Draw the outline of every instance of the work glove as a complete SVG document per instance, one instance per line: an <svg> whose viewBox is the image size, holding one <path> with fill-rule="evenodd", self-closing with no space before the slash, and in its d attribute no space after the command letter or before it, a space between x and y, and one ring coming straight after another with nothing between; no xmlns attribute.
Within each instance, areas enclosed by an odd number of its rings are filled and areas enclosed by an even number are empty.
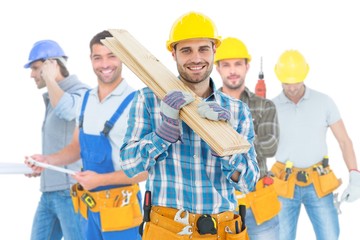
<svg viewBox="0 0 360 240"><path fill-rule="evenodd" d="M167 141L174 143L179 139L180 135L180 131L179 112L182 107L190 103L195 100L193 96L189 93L180 91L179 89L175 91L170 91L163 99L160 104L160 113L162 117L163 121L161 125L157 128L155 132L158 136Z"/></svg>
<svg viewBox="0 0 360 240"><path fill-rule="evenodd" d="M198 112L201 117L216 121L223 121L230 122L231 118L231 113L226 109L220 106L217 102L213 101L208 101L210 102L201 102L198 106ZM211 154L216 157L220 157L219 156L212 148L211 150Z"/></svg>
<svg viewBox="0 0 360 240"><path fill-rule="evenodd" d="M357 170L351 170L349 176L350 177L348 186L344 191L341 197L341 201L353 202L359 198L360 198L360 172Z"/></svg>
<svg viewBox="0 0 360 240"><path fill-rule="evenodd" d="M213 101L208 101L210 102L201 102L198 106L198 112L201 117L216 121L223 121L230 122L231 118L231 114L230 111L220 106L217 102Z"/></svg>

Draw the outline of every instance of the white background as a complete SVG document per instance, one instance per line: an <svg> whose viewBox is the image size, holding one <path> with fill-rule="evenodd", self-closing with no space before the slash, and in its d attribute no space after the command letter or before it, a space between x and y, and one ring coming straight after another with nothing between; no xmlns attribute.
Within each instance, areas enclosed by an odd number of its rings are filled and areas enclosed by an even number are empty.
<svg viewBox="0 0 360 240"><path fill-rule="evenodd" d="M359 155L359 125L355 116L360 113L356 104L358 100L360 39L359 32L360 15L355 0L330 1L309 1L261 0L257 1L233 0L214 1L210 0L129 0L77 1L13 0L0 2L1 41L0 46L0 64L2 73L0 102L1 116L0 129L2 140L1 152L3 156L1 162L22 162L25 155L41 152L41 127L44 111L41 94L30 77L30 70L23 68L33 43L43 39L52 39L58 41L69 57L69 70L91 86L95 86L96 82L89 60L89 41L97 33L105 29L126 29L165 65L176 74L175 64L165 46L172 23L181 15L192 10L201 12L209 16L215 23L222 37L234 36L243 40L253 58L250 71L246 81L249 88L253 90L257 80L260 67L260 57L263 57L263 70L267 87L267 98L274 98L281 90L280 84L276 79L273 69L277 59L285 49L298 49L306 58L310 66L310 70L306 83L309 87L328 93L337 103L357 154ZM1 192L0 203L0 239L18 240L29 239L32 220L40 195L39 190L39 179L29 179L21 175L0 175ZM343 203L340 217L341 231L340 239L347 240L360 239L356 235L360 210L360 201L353 203ZM337 190L341 193L348 183L348 174L338 144L329 130L328 139L330 163L338 176L342 178L344 184ZM298 227L298 239L315 239L312 228L304 209L302 209ZM136 88L145 86L126 68L123 75ZM214 71L213 76L218 86L220 86L219 76ZM270 159L270 165L275 159Z"/></svg>

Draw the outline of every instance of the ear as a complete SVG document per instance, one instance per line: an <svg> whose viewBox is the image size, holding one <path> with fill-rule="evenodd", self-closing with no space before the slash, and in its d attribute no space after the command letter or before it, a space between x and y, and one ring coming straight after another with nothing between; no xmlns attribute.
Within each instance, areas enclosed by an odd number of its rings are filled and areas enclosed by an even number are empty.
<svg viewBox="0 0 360 240"><path fill-rule="evenodd" d="M250 64L248 63L246 63L246 74L248 72L250 68Z"/></svg>
<svg viewBox="0 0 360 240"><path fill-rule="evenodd" d="M221 73L220 72L219 67L219 63L217 63L215 64L217 72Z"/></svg>
<svg viewBox="0 0 360 240"><path fill-rule="evenodd" d="M175 62L176 60L176 53L174 48L171 53L174 60Z"/></svg>

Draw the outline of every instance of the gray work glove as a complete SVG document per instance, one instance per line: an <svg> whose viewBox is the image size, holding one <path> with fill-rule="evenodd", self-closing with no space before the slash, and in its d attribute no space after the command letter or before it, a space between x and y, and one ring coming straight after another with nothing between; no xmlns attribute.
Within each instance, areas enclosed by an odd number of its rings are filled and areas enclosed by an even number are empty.
<svg viewBox="0 0 360 240"><path fill-rule="evenodd" d="M174 91L170 91L163 99L160 104L161 115L163 120L162 124L157 128L155 132L158 136L167 141L174 143L179 139L180 135L179 112L182 107L190 103L195 100L193 96L189 93L178 90Z"/></svg>
<svg viewBox="0 0 360 240"><path fill-rule="evenodd" d="M359 198L360 198L360 172L356 170L351 170L349 176L350 178L348 187L345 189L341 197L341 201L353 202Z"/></svg>
<svg viewBox="0 0 360 240"><path fill-rule="evenodd" d="M198 106L198 112L201 117L216 121L223 121L230 122L231 118L231 114L230 111L220 106L217 102L213 101L208 101L210 102L201 102Z"/></svg>
<svg viewBox="0 0 360 240"><path fill-rule="evenodd" d="M225 121L230 123L231 119L231 112L226 109L220 106L217 102L213 101L208 101L210 102L201 102L198 106L198 112L201 117L216 121ZM212 148L211 150L211 154L216 157L220 157L219 156Z"/></svg>

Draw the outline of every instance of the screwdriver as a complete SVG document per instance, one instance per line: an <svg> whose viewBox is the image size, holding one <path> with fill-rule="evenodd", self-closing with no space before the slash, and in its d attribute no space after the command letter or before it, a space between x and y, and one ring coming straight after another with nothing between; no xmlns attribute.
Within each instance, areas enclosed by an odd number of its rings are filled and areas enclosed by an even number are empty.
<svg viewBox="0 0 360 240"><path fill-rule="evenodd" d="M241 204L240 206L239 204L239 212L240 218L242 222L240 232L244 231L246 227L245 223L246 211L246 206Z"/></svg>
<svg viewBox="0 0 360 240"><path fill-rule="evenodd" d="M293 163L291 161L287 160L285 166L285 170L286 174L285 177L285 181L287 181L292 171Z"/></svg>
<svg viewBox="0 0 360 240"><path fill-rule="evenodd" d="M151 202L151 191L147 190L145 193L144 198L143 211L144 209L143 222L140 224L139 229L139 233L142 237L143 233L144 223L150 221Z"/></svg>

